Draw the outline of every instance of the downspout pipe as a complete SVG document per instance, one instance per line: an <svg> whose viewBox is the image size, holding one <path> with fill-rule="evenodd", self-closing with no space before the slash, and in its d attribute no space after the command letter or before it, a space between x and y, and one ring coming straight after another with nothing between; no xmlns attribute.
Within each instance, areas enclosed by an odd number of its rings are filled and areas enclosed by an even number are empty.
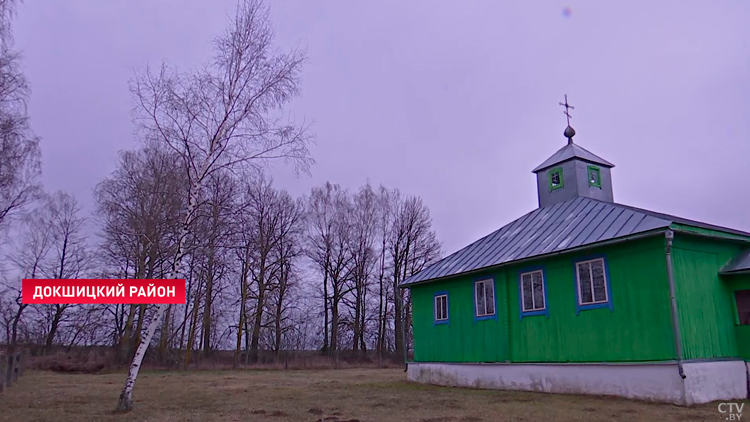
<svg viewBox="0 0 750 422"><path fill-rule="evenodd" d="M401 326L402 338L403 350L404 368L404 372L408 372L408 350L406 330L406 325L405 323L407 316L406 310L404 305L403 290L399 294L400 299L401 313L401 320L400 322Z"/></svg>
<svg viewBox="0 0 750 422"><path fill-rule="evenodd" d="M683 367L683 357L681 336L676 298L673 266L672 257L672 249L674 236L674 232L670 230L665 231L666 245L666 262L668 282L669 283L670 301L674 340L679 374L682 379L686 378Z"/></svg>

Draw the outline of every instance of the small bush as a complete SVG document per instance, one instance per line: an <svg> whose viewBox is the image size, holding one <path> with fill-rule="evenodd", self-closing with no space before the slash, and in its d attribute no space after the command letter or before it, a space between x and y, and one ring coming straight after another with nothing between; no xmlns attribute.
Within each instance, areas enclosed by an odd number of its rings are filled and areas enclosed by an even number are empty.
<svg viewBox="0 0 750 422"><path fill-rule="evenodd" d="M79 351L74 353L59 353L49 356L40 356L34 357L30 363L30 368L35 369L66 373L73 373L94 374L113 367L111 360L107 357L97 356L97 354L84 354Z"/></svg>

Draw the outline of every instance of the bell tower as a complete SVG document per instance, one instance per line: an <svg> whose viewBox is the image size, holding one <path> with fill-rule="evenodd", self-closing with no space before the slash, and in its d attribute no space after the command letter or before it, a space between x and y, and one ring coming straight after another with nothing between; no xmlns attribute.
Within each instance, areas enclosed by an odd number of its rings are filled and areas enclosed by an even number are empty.
<svg viewBox="0 0 750 422"><path fill-rule="evenodd" d="M570 125L571 116L569 110L574 108L567 103L567 95L565 95L565 103L559 103L564 106L568 124L563 134L567 139L567 144L533 170L537 177L537 184L539 207L543 207L575 198L581 196L608 202L614 202L610 169L615 165L599 157L573 142L576 132Z"/></svg>

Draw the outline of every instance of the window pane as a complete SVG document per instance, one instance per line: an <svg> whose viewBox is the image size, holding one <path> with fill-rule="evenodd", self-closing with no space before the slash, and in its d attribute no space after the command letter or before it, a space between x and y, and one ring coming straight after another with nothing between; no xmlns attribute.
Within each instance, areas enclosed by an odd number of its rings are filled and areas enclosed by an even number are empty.
<svg viewBox="0 0 750 422"><path fill-rule="evenodd" d="M604 266L603 260L598 260L591 263L591 268L593 280L594 296L594 302L602 302L607 301L606 287L605 283Z"/></svg>
<svg viewBox="0 0 750 422"><path fill-rule="evenodd" d="M531 274L525 274L522 276L523 310L526 311L534 309L533 303L532 278Z"/></svg>
<svg viewBox="0 0 750 422"><path fill-rule="evenodd" d="M475 283L476 289L476 312L479 317L486 314L485 300L484 296L484 284L486 283L480 282Z"/></svg>
<svg viewBox="0 0 750 422"><path fill-rule="evenodd" d="M553 172L551 176L552 185L555 186L559 185L560 183L560 176L559 172Z"/></svg>
<svg viewBox="0 0 750 422"><path fill-rule="evenodd" d="M543 280L542 271L533 273L534 309L544 309L545 307L544 299Z"/></svg>
<svg viewBox="0 0 750 422"><path fill-rule="evenodd" d="M581 304L591 303L593 300L593 292L591 291L590 276L590 267L588 263L584 263L582 264L578 264L578 274L579 292Z"/></svg>
<svg viewBox="0 0 750 422"><path fill-rule="evenodd" d="M494 302L494 283L490 282L484 283L486 290L486 314L491 315L495 313Z"/></svg>
<svg viewBox="0 0 750 422"><path fill-rule="evenodd" d="M440 295L435 297L435 310L436 320L445 320L448 318L447 301L447 295Z"/></svg>
<svg viewBox="0 0 750 422"><path fill-rule="evenodd" d="M740 325L750 325L750 290L739 290L735 291L735 295Z"/></svg>
<svg viewBox="0 0 750 422"><path fill-rule="evenodd" d="M590 169L590 175L589 177L591 186L592 185L599 185L599 170L595 169L591 168L593 169Z"/></svg>

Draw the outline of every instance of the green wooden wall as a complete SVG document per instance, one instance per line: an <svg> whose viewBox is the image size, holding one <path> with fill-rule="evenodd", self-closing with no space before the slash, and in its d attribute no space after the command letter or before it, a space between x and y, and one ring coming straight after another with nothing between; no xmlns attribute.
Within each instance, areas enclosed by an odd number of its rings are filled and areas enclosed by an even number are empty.
<svg viewBox="0 0 750 422"><path fill-rule="evenodd" d="M739 243L721 242L705 238L677 234L674 243L674 260L676 295L679 309L684 359L743 357L747 358L750 353L750 331L745 327L737 327L737 316L733 290L750 289L750 275L719 276L718 271L742 250Z"/></svg>
<svg viewBox="0 0 750 422"><path fill-rule="evenodd" d="M750 361L750 325L746 325L742 326L735 326L736 336L738 344L738 355L746 360Z"/></svg>
<svg viewBox="0 0 750 422"><path fill-rule="evenodd" d="M481 276L459 277L412 287L415 361L452 362L551 362L644 361L674 359L675 355L672 333L663 237L657 237L599 248L594 252L561 255L522 265L509 266L484 274L496 278L497 319L475 321L473 306L473 282ZM613 310L606 308L576 311L574 261L604 254L610 280ZM543 267L549 314L520 317L518 274L530 267ZM449 292L449 323L435 325L433 317L433 299L435 292Z"/></svg>
<svg viewBox="0 0 750 422"><path fill-rule="evenodd" d="M412 289L413 316L414 356L415 361L430 362L493 362L506 361L508 357L508 338L497 333L507 333L507 312L503 311L507 302L505 284L505 280L501 275L495 278L496 306L496 318L479 321L475 321L474 313L473 278L462 278L422 286ZM433 310L434 293L445 291L449 292L449 324L434 324Z"/></svg>
<svg viewBox="0 0 750 422"><path fill-rule="evenodd" d="M414 361L453 362L605 362L670 360L675 359L668 287L666 272L664 238L656 237L600 248L590 253L561 255L521 265L510 265L484 274L455 278L411 287L414 306ZM750 326L738 326L733 291L750 288L750 275L718 276L719 269L742 250L742 244L697 237L678 233L674 240L673 262L684 359L741 357L750 360ZM613 310L606 308L576 311L574 261L602 255L606 258ZM531 268L544 268L548 315L520 316L518 275ZM493 277L496 285L496 317L489 320L474 320L473 280ZM449 292L449 323L435 325L433 317L433 297L436 292Z"/></svg>

